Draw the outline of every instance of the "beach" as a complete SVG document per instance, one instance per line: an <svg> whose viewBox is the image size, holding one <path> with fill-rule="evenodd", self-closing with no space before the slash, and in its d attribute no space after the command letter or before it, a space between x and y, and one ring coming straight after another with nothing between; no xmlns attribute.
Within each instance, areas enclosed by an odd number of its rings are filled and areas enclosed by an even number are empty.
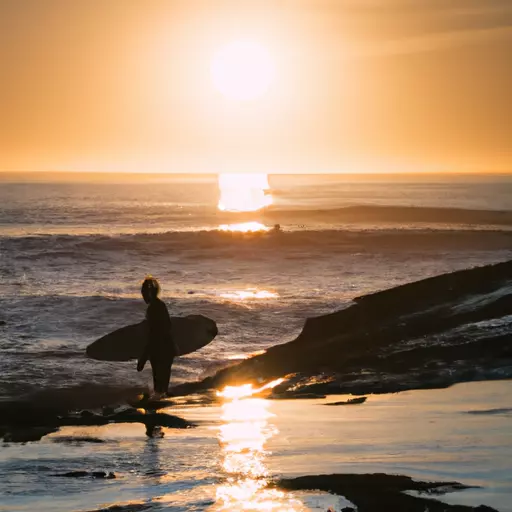
<svg viewBox="0 0 512 512"><path fill-rule="evenodd" d="M197 426L186 430L164 429L165 438L146 438L143 425L109 425L101 427L64 428L36 443L4 445L0 453L0 483L3 490L1 511L82 511L111 509L116 511L149 510L255 510L325 511L330 507L337 511L351 504L342 497L313 491L285 491L267 486L270 482L286 477L340 473L380 473L408 475L424 481L457 481L477 488L426 497L454 505L476 506L484 504L502 512L512 511L510 496L512 468L511 409L502 407L510 395L510 381L461 384L446 390L414 391L389 395L373 395L362 405L327 407L326 403L348 398L334 395L322 400L269 400L251 397L224 401L208 406L172 406L166 410L192 422ZM55 476L74 471L115 473L115 479Z"/></svg>
<svg viewBox="0 0 512 512"><path fill-rule="evenodd" d="M0 0L0 416L0 512L512 512L512 114L511 89L512 3L505 0L155 0Z"/></svg>

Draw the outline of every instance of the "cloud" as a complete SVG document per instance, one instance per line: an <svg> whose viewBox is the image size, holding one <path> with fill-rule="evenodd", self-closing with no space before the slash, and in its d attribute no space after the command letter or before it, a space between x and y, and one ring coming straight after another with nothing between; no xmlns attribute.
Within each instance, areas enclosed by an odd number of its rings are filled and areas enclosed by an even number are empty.
<svg viewBox="0 0 512 512"><path fill-rule="evenodd" d="M380 41L378 43L362 44L355 46L350 53L355 56L376 56L413 54L420 53L437 51L449 48L481 44L490 41L508 40L512 41L512 25L508 26L501 26L490 28L483 28L456 30L449 32L444 32L425 34L413 37L408 37L394 40Z"/></svg>

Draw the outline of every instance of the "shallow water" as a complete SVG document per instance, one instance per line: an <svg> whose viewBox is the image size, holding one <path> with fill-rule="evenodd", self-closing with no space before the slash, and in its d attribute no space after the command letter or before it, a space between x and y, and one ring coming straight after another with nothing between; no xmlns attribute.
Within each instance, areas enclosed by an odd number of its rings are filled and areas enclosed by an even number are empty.
<svg viewBox="0 0 512 512"><path fill-rule="evenodd" d="M323 404L345 398L332 396L325 400L269 400L251 398L229 401L208 407L172 407L167 411L198 423L198 427L187 430L165 430L165 438L149 440L140 425L112 425L96 428L67 428L38 442L25 445L5 445L0 451L0 511L87 511L117 504L137 503L147 505L149 510L197 511L202 510L229 510L324 511L331 505L336 511L348 504L343 498L315 493L282 493L265 487L272 477L313 474L384 472L407 475L426 480L457 481L482 488L452 493L441 497L445 502L472 505L485 504L503 512L512 512L512 381L491 382L461 384L445 390L414 391L391 395L373 395L362 405L327 407ZM87 478L61 478L51 475L72 470L96 470L115 471L119 478L112 480L95 480ZM70 442L69 436L91 436L106 441L101 444Z"/></svg>

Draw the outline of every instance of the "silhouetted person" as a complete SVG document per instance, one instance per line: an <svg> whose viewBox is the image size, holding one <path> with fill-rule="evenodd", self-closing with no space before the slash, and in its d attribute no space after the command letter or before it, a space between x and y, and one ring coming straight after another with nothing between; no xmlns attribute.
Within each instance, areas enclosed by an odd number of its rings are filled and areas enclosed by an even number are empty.
<svg viewBox="0 0 512 512"><path fill-rule="evenodd" d="M174 343L171 333L171 320L166 305L158 298L160 291L160 287L157 280L150 276L145 279L142 285L141 292L145 302L148 304L146 315L149 331L148 342L143 352L138 361L137 367L137 371L142 371L147 361L149 360L152 368L154 388L154 392L160 394L167 393L171 374L171 369L176 352Z"/></svg>

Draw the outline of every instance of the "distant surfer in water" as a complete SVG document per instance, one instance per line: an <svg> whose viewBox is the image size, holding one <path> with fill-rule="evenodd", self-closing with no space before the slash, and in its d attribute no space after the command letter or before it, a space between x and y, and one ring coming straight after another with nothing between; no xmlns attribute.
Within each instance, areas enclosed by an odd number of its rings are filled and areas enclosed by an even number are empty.
<svg viewBox="0 0 512 512"><path fill-rule="evenodd" d="M148 343L138 361L137 367L137 371L141 372L149 359L152 368L154 388L154 392L159 395L167 393L171 375L171 369L176 352L175 345L171 335L171 320L166 305L159 299L160 287L158 281L149 275L143 282L141 290L142 296L148 305L146 316L149 329Z"/></svg>

